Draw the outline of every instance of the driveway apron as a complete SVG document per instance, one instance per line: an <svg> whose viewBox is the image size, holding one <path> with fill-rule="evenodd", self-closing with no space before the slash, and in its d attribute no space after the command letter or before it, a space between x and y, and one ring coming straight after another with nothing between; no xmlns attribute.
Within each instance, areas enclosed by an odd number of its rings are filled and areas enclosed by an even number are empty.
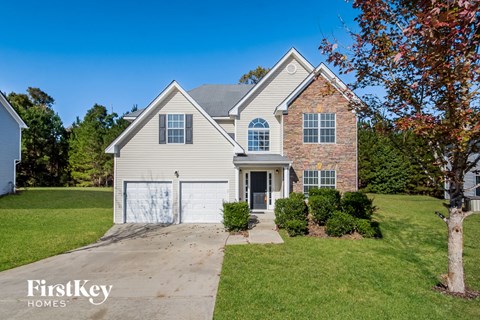
<svg viewBox="0 0 480 320"><path fill-rule="evenodd" d="M0 273L0 318L5 319L212 319L227 234L219 224L201 225L180 224L166 227L153 227L131 233L119 232L119 237L109 236L105 240L93 245ZM48 296L48 287L45 296L41 296L41 289L50 285L60 284L66 287L69 282L72 287L72 296ZM103 284L105 290L112 286L107 299L99 305L106 295L101 289ZM75 293L74 280L80 280L79 284L85 285ZM31 285L32 296L28 296L28 280L32 280ZM54 293L60 293L54 288Z"/></svg>

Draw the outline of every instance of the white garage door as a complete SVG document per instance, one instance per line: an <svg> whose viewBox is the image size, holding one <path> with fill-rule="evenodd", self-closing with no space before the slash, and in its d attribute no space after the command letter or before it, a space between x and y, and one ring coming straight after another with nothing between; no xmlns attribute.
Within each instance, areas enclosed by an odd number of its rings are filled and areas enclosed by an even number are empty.
<svg viewBox="0 0 480 320"><path fill-rule="evenodd" d="M185 223L220 223L223 219L222 211L224 201L228 201L228 182L181 182L181 221Z"/></svg>
<svg viewBox="0 0 480 320"><path fill-rule="evenodd" d="M126 222L145 223L173 223L172 200L172 182L128 182L125 184L126 192L125 191L126 199L125 204L126 206Z"/></svg>

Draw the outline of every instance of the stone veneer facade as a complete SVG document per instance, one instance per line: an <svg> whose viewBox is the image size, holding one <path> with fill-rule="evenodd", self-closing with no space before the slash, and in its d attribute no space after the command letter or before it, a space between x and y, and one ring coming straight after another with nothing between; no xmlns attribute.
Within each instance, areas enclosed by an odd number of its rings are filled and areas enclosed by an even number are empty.
<svg viewBox="0 0 480 320"><path fill-rule="evenodd" d="M336 187L340 192L357 191L357 129L356 116L348 107L348 100L325 79L319 76L292 102L288 109L288 115L284 115L284 138L284 155L293 161L290 173L290 192L303 192L303 170L336 170ZM303 113L336 113L336 144L303 144Z"/></svg>

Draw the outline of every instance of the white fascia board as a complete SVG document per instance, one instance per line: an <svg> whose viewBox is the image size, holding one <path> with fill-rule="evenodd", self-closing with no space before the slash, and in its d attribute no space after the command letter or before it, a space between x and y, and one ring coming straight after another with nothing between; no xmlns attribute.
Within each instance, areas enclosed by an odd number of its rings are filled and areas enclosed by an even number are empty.
<svg viewBox="0 0 480 320"><path fill-rule="evenodd" d="M221 128L219 124L214 121L198 103L175 81L174 81L166 87L147 107L144 112L141 113L124 132L117 137L105 150L106 153L118 153L118 144L124 140L126 136L136 128L142 121L145 118L151 113L153 109L171 93L175 90L178 90L219 132L234 146L234 153L245 153L242 147L234 140Z"/></svg>
<svg viewBox="0 0 480 320"><path fill-rule="evenodd" d="M267 82L283 64L287 60L292 57L296 59L308 72L314 71L314 66L304 58L295 48L291 48L275 65L247 94L238 102L236 104L229 112L229 116L238 116L240 107L256 92L263 86L263 84Z"/></svg>
<svg viewBox="0 0 480 320"><path fill-rule="evenodd" d="M3 93L0 92L0 104L2 104L10 115L11 115L18 124L21 129L27 129L28 127L25 123L17 113L11 105L3 94Z"/></svg>

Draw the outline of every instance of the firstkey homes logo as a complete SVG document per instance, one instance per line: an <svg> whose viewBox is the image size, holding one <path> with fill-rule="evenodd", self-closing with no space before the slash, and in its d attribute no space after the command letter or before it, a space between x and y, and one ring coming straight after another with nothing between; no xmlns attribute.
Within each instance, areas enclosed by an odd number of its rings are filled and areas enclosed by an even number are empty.
<svg viewBox="0 0 480 320"><path fill-rule="evenodd" d="M113 286L111 285L104 285L90 284L90 280L74 280L66 282L67 283L47 284L46 280L40 279L42 280L27 280L27 297L33 298L27 302L29 307L66 307L69 298L87 298L92 305L100 305L104 303L109 296Z"/></svg>

